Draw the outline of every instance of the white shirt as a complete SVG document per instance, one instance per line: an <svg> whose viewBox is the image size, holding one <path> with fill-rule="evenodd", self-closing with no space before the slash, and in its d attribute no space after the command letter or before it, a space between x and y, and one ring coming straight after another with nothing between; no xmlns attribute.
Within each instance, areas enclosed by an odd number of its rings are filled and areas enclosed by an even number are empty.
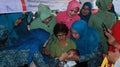
<svg viewBox="0 0 120 67"><path fill-rule="evenodd" d="M120 56L119 59L115 62L114 67L120 67Z"/></svg>

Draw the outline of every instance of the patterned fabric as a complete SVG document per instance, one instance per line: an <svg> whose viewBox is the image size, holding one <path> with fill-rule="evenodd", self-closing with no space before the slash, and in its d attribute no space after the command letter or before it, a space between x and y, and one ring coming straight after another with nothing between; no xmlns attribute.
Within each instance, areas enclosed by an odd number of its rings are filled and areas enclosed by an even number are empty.
<svg viewBox="0 0 120 67"><path fill-rule="evenodd" d="M6 51L1 51L0 54L0 67L15 67L24 66L24 64L28 64L27 61L28 63L28 58L30 50L4 50ZM44 63L43 58L40 52L38 51L36 51L33 58L33 62L35 62L36 67L57 67L59 63L59 61L54 59L50 61L52 62L48 64L45 64L45 61Z"/></svg>
<svg viewBox="0 0 120 67"><path fill-rule="evenodd" d="M44 64L46 63L42 60L44 59L42 56L41 51L44 44L47 40L48 39L50 34L44 30L42 29L35 29L30 31L28 36L25 38L18 40L16 44L15 45L4 49L5 50L0 51L0 60L1 58L0 62L0 66L3 67L14 67L23 66L24 64L28 64L28 65L33 61L37 62L34 64L39 65L36 67L41 67L43 64L43 67L47 67L49 66ZM54 61L53 65L54 63L56 64L54 60L53 63ZM34 59L36 60L33 60ZM42 64L39 64L40 63Z"/></svg>
<svg viewBox="0 0 120 67"><path fill-rule="evenodd" d="M27 59L29 54L29 50L3 50L5 51L0 51L0 67L13 67L24 66L22 65L27 64L28 60L29 59Z"/></svg>

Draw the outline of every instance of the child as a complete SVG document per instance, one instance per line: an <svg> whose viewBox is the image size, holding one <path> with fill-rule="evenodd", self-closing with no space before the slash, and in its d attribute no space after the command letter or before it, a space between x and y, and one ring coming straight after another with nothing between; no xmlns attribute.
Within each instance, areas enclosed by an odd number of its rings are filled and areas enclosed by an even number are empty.
<svg viewBox="0 0 120 67"><path fill-rule="evenodd" d="M77 56L75 55L79 56L79 54L78 50L74 49L70 49L67 53L68 55L65 61L60 63L59 67L75 67L76 63L77 65L76 61L71 60L67 59L70 57Z"/></svg>

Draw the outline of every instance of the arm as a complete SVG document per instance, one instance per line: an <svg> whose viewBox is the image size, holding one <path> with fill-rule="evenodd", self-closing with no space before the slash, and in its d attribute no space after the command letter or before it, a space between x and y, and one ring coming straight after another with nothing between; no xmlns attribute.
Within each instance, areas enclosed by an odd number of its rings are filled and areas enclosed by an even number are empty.
<svg viewBox="0 0 120 67"><path fill-rule="evenodd" d="M49 62L51 63L45 64L45 61L44 63L43 58L40 52L39 51L35 53L33 58L34 64L35 62L36 67L58 67L58 66L60 62L60 61L64 61L67 56L68 56L67 53L63 53L58 59L53 59Z"/></svg>
<svg viewBox="0 0 120 67"><path fill-rule="evenodd" d="M99 47L97 47L94 51L89 54L83 55L85 56L80 56L80 57L79 61L82 62L89 61L89 60L97 58L97 57L100 58L102 57L102 46L100 44Z"/></svg>
<svg viewBox="0 0 120 67"><path fill-rule="evenodd" d="M113 33L111 31L110 29L109 29L110 33L106 32L105 30L105 34L108 38L108 43L113 46L119 50L120 50L120 45L119 44L115 39L112 34L110 34Z"/></svg>

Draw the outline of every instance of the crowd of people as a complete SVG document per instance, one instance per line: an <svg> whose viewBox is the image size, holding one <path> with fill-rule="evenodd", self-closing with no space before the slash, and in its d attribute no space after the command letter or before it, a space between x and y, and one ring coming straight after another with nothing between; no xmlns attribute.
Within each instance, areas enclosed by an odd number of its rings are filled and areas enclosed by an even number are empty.
<svg viewBox="0 0 120 67"><path fill-rule="evenodd" d="M120 31L117 29L120 29L120 20L118 20L118 16L114 9L114 4L111 2L114 0L96 0L96 4L98 7L98 12L92 14L92 4L89 2L85 2L82 7L80 4L77 0L71 0L68 4L66 11L63 11L57 12L56 15L51 14L52 10L50 10L49 6L43 4L39 4L38 9L35 16L32 12L7 13L5 14L0 14L0 67L96 67L101 66L101 65L105 55L106 56L109 62L106 67L112 66L110 65L114 63L114 67L120 67ZM106 27L101 26L104 23Z"/></svg>

